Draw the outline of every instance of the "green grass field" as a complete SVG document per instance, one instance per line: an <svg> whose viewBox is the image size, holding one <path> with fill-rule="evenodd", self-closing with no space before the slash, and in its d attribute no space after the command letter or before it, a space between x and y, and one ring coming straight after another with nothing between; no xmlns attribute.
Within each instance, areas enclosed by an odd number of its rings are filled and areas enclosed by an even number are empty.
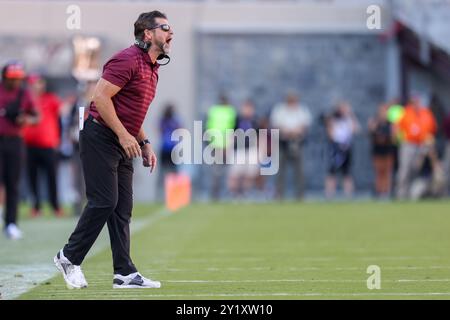
<svg viewBox="0 0 450 320"><path fill-rule="evenodd" d="M17 268L12 279L4 279L0 290L5 298L34 299L419 299L450 299L450 202L394 203L361 202L357 203L284 203L262 204L194 204L173 214L165 213L160 206L136 206L133 225L132 256L141 274L162 281L162 289L146 289L112 290L112 260L106 233L104 233L82 266L90 287L82 290L67 290L61 276L52 265L52 257L67 238L76 221L71 218L56 220L50 217L23 222L27 237L24 242L7 245L8 254L0 260L0 271L10 268ZM381 289L368 290L367 285L367 267L374 264L381 268ZM15 287L15 280L21 280L26 291L18 296L4 294ZM35 270L34 265L46 271L27 284L28 272ZM19 249L37 257L18 256Z"/></svg>

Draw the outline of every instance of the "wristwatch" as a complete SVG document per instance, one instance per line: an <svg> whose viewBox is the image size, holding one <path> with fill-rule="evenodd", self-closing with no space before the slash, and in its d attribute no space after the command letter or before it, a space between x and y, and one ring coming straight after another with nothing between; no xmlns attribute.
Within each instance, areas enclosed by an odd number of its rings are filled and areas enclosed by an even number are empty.
<svg viewBox="0 0 450 320"><path fill-rule="evenodd" d="M140 143L139 141L139 145L141 148L145 146L145 144L150 144L150 141L147 139L142 140Z"/></svg>

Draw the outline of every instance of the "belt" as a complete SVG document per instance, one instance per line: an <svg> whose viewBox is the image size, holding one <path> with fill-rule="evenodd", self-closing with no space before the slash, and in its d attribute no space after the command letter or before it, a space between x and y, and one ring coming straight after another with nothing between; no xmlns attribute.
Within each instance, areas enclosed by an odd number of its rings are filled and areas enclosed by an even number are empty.
<svg viewBox="0 0 450 320"><path fill-rule="evenodd" d="M94 123L104 126L103 124L102 124L95 118L90 114L88 117L88 119L92 120Z"/></svg>
<svg viewBox="0 0 450 320"><path fill-rule="evenodd" d="M93 122L98 125L110 132L114 135L115 135L114 131L109 127L107 125L103 124L96 119L90 114L89 115L87 119L92 121Z"/></svg>

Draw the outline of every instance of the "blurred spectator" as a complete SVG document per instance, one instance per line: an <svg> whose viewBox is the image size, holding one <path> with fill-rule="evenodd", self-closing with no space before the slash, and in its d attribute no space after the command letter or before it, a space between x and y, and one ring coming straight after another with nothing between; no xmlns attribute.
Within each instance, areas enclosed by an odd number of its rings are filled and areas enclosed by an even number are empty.
<svg viewBox="0 0 450 320"><path fill-rule="evenodd" d="M443 167L445 174L447 178L446 185L446 191L447 195L449 194L450 190L450 141L450 113L448 113L444 120L442 125L446 141L445 145L443 163Z"/></svg>
<svg viewBox="0 0 450 320"><path fill-rule="evenodd" d="M270 129L270 117L267 115L265 115L259 119L258 126L260 130L267 129L267 138L259 139L259 133L258 136L258 153L259 159L263 162L259 164L260 168L265 167L270 167L271 163L270 161L271 153L271 138L272 140ZM273 191L266 186L266 176L258 173L255 180L255 184L256 188L262 195L266 199L273 197Z"/></svg>
<svg viewBox="0 0 450 320"><path fill-rule="evenodd" d="M256 136L256 140L252 141L246 137L244 145L240 145L234 144L235 150L235 156L236 162L231 165L228 178L228 187L231 194L235 197L243 197L248 194L248 193L254 185L259 172L258 157L258 141ZM250 129L254 129L256 134L257 134L258 125L255 113L255 107L252 101L248 100L242 105L236 121L236 125L235 130L240 129L245 132Z"/></svg>
<svg viewBox="0 0 450 320"><path fill-rule="evenodd" d="M303 143L308 130L312 123L312 116L308 108L300 103L299 95L292 91L287 94L285 102L277 104L272 111L270 118L271 127L275 129L279 129L280 139L280 156L279 171L277 175L276 197L280 199L284 197L285 179L286 172L290 164L294 171L293 175L296 192L296 198L300 199L303 197L304 189L303 160Z"/></svg>
<svg viewBox="0 0 450 320"><path fill-rule="evenodd" d="M19 195L19 185L23 156L23 141L21 135L21 126L36 123L39 119L29 92L22 87L25 76L25 71L23 65L18 62L14 61L8 63L2 68L0 90L0 184L4 184L6 196L6 205L4 217L4 230L7 237L11 239L20 239L22 236L22 232L17 226L17 218Z"/></svg>
<svg viewBox="0 0 450 320"><path fill-rule="evenodd" d="M434 135L437 129L435 118L429 108L422 104L420 97L414 95L405 109L404 114L398 123L397 130L400 130L403 137L399 152L399 168L397 178L397 188L396 192L399 199L405 199L408 195L415 161L425 155L428 151L426 145L434 141Z"/></svg>
<svg viewBox="0 0 450 320"><path fill-rule="evenodd" d="M222 165L226 163L226 150L232 146L232 136L229 136L226 132L227 129L234 129L236 125L236 113L235 109L228 101L228 97L223 94L219 98L219 103L210 107L208 111L206 128L213 136L210 143L215 152L215 159L223 164L217 164L215 163L211 165L212 177L211 198L214 200L218 200L220 196L221 184L225 174L226 166Z"/></svg>
<svg viewBox="0 0 450 320"><path fill-rule="evenodd" d="M439 161L434 142L430 141L424 147L426 152L414 160L416 160L413 166L413 176L409 195L412 200L417 200L430 197L432 198L444 196L445 192L446 182L447 179L444 170L440 161Z"/></svg>
<svg viewBox="0 0 450 320"><path fill-rule="evenodd" d="M328 198L334 197L336 192L337 182L336 175L340 172L343 176L343 180L344 192L347 197L351 197L354 189L353 180L351 172L352 150L353 136L360 130L360 126L349 104L345 102L340 102L331 116L326 119L327 132L330 141L329 146L329 158L330 164L325 183L325 193Z"/></svg>
<svg viewBox="0 0 450 320"><path fill-rule="evenodd" d="M399 164L398 153L399 147L403 139L402 134L399 130L396 130L398 123L404 114L404 107L400 104L399 99L394 99L388 103L389 107L387 112L387 116L388 120L391 124L394 133L393 156L394 157L393 164L393 168L391 176L391 192L390 196L393 196L394 192L393 192L396 188L396 179L398 171Z"/></svg>
<svg viewBox="0 0 450 320"><path fill-rule="evenodd" d="M394 157L395 147L394 143L395 139L394 132L392 125L388 120L387 113L389 107L386 103L379 107L377 116L368 120L368 127L372 142L372 150L373 164L375 172L375 192L378 197L387 197L390 195L392 182L391 181L394 162Z"/></svg>
<svg viewBox="0 0 450 320"><path fill-rule="evenodd" d="M41 196L39 188L39 172L42 172L46 178L48 192L50 203L56 216L62 216L63 212L60 206L58 197L57 174L58 159L57 148L60 142L59 114L61 103L58 97L54 94L47 91L47 84L45 79L39 74L30 74L28 78L28 83L32 97L37 109L41 116L40 121L36 124L25 126L23 129L23 135L27 151L27 166L28 178L30 189L33 199L33 206L31 214L34 217L41 215Z"/></svg>
<svg viewBox="0 0 450 320"><path fill-rule="evenodd" d="M159 127L161 138L160 154L159 179L159 185L162 186L164 185L164 180L166 175L170 173L177 173L177 167L172 160L172 150L178 142L176 141L172 141L171 136L174 131L182 127L181 123L175 111L175 107L171 104L167 104L164 109L162 116L159 123ZM158 199L162 197L162 192L159 193ZM163 191L163 188L159 188L158 190Z"/></svg>
<svg viewBox="0 0 450 320"><path fill-rule="evenodd" d="M84 107L84 113L82 118L86 120L89 110L89 108L97 81L87 81L78 83L78 93L75 100L70 103L70 111L67 115L66 125L67 135L66 133L67 140L71 147L72 152L70 156L70 162L73 180L73 186L76 193L73 205L73 214L76 216L80 216L87 200L86 199L85 183L80 156L79 133L80 112Z"/></svg>

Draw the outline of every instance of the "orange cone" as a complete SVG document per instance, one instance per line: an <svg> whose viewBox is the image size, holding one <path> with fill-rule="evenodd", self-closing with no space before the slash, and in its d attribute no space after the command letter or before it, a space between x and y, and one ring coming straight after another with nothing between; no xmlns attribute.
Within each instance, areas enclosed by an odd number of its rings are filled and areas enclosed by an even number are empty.
<svg viewBox="0 0 450 320"><path fill-rule="evenodd" d="M191 200L191 184L190 177L185 174L181 174L171 173L166 175L165 180L165 193L166 207L171 211L175 211L189 204Z"/></svg>

